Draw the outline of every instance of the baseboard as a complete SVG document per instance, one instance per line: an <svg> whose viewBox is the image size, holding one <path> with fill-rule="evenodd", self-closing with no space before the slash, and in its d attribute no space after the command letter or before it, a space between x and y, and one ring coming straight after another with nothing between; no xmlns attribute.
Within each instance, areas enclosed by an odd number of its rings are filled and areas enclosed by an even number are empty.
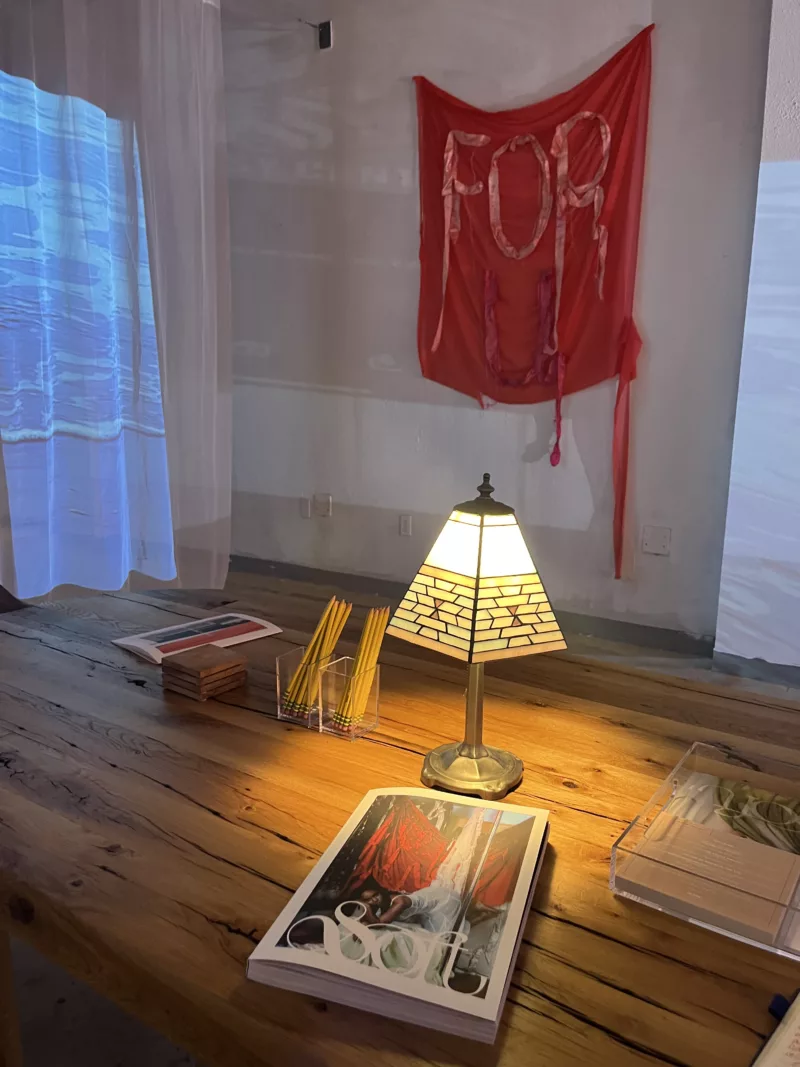
<svg viewBox="0 0 800 1067"><path fill-rule="evenodd" d="M233 555L230 561L230 570L239 573L250 573L285 579L321 584L335 585L344 591L366 594L372 593L391 599L400 600L408 587L397 580L325 570L296 564L265 560L252 557Z"/></svg>
<svg viewBox="0 0 800 1067"><path fill-rule="evenodd" d="M713 653L714 637L700 637L681 631L633 622L592 616L556 609L564 633L588 637L671 653L711 659Z"/></svg>
<svg viewBox="0 0 800 1067"><path fill-rule="evenodd" d="M713 653L714 637L698 637L679 631L620 620L607 619L556 609L559 621L566 636L577 635L710 659ZM408 586L396 580L324 570L301 565L241 556L231 556L231 571L266 575L271 577L333 585L345 591L377 594L392 600L400 601Z"/></svg>
<svg viewBox="0 0 800 1067"><path fill-rule="evenodd" d="M800 667L791 665L773 664L767 661L759 659L750 659L726 653L713 652L713 666L725 674L765 683L782 685L792 688L800 688Z"/></svg>

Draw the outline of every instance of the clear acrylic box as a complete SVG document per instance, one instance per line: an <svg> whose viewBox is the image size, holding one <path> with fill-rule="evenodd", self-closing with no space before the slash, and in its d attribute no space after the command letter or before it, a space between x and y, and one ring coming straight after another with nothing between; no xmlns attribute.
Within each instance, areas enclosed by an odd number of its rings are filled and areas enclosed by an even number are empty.
<svg viewBox="0 0 800 1067"><path fill-rule="evenodd" d="M695 743L612 847L610 887L617 894L726 935L791 958L800 959L800 768L764 757L747 757L703 743Z"/></svg>
<svg viewBox="0 0 800 1067"><path fill-rule="evenodd" d="M306 649L304 645L287 652L276 658L277 705L277 717L282 720L286 720L318 730L320 725L319 677L321 670L330 663L333 657L318 660L312 666L312 670L302 691L299 692L295 679Z"/></svg>
<svg viewBox="0 0 800 1067"><path fill-rule="evenodd" d="M373 730L378 725L379 711L380 667L376 665L353 675L354 661L352 657L344 656L333 660L320 671L320 731L351 740L358 738Z"/></svg>

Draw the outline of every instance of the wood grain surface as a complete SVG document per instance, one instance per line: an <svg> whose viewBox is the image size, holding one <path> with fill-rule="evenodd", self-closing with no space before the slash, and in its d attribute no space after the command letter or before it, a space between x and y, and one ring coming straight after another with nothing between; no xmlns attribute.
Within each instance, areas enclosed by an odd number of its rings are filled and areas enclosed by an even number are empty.
<svg viewBox="0 0 800 1067"><path fill-rule="evenodd" d="M431 1067L571 1067L580 1063L600 1067L746 1067L771 1029L767 1008L772 995L800 987L800 966L613 897L608 888L610 846L692 739L713 739L758 756L800 759L800 711L792 702L592 664L560 653L488 666L486 684L486 741L514 750L525 762L525 779L511 800L551 809L551 841L496 1045L492 1048L247 982L243 967L251 950L368 788L417 784L422 757L429 748L462 735L465 672L456 662L388 639L383 651L381 725L374 734L352 743L275 721L274 656L307 639L332 589L241 575L228 593L92 596L0 615L0 924L214 1067ZM214 613L223 607L264 615L285 628L284 634L242 646L249 662L248 686L201 704L161 690L159 671L110 644L111 638ZM366 611L380 600L357 596L341 649L351 651Z"/></svg>
<svg viewBox="0 0 800 1067"><path fill-rule="evenodd" d="M7 930L3 929L0 933L0 1067L22 1067L22 1056L21 1037L16 1007L10 940Z"/></svg>

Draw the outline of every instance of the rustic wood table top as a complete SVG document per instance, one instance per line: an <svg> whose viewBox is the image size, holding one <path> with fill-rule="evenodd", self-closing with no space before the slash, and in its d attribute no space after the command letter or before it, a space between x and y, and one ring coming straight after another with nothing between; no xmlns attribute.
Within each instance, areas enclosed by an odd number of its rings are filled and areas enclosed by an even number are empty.
<svg viewBox="0 0 800 1067"><path fill-rule="evenodd" d="M175 593L91 597L0 615L0 915L3 926L195 1054L207 1067L410 1067L457 1065L638 1067L658 1063L696 1067L746 1067L772 1026L766 1009L773 994L800 987L800 966L613 897L608 888L610 846L693 738L716 739L757 753L786 755L798 739L798 709L789 703L579 662L561 654L512 661L487 669L486 741L513 749L525 762L525 779L512 800L551 809L551 842L496 1043L492 1048L247 982L244 960L360 799L370 787L416 785L424 751L461 735L464 675L461 665L392 640L383 649L381 727L366 739L350 743L275 721L274 658L306 637L331 590L261 578L245 597ZM249 685L203 705L161 690L158 671L110 644L111 638L218 611L222 604L265 615L287 628L283 635L244 646L250 665ZM359 596L346 635L351 641L372 598Z"/></svg>

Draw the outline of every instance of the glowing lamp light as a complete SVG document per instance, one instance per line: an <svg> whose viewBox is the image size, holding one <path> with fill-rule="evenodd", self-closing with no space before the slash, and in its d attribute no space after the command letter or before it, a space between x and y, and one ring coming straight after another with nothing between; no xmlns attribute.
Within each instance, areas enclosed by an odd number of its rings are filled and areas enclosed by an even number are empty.
<svg viewBox="0 0 800 1067"><path fill-rule="evenodd" d="M523 772L522 762L510 752L485 746L482 740L484 662L563 649L567 647L538 573L526 545L513 508L492 499L490 476L486 473L477 498L456 506L391 620L387 633L469 663L465 740L447 744L427 753L421 777L424 785L464 794L476 794L486 799L499 799L520 782Z"/></svg>

